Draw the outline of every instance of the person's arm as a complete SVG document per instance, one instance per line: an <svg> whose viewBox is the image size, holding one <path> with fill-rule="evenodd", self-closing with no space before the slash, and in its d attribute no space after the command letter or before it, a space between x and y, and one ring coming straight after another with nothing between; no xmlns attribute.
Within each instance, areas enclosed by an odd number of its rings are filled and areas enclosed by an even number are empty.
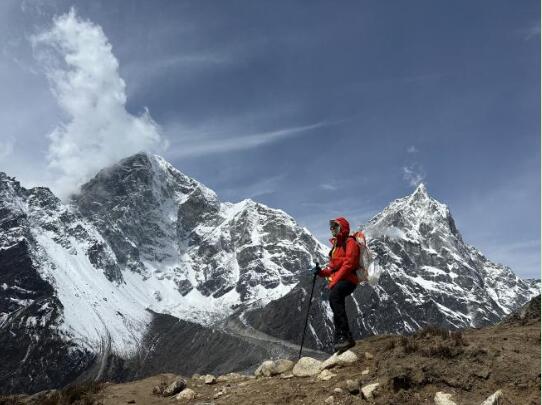
<svg viewBox="0 0 542 405"><path fill-rule="evenodd" d="M333 270L329 265L325 267L327 268L322 269L318 274L319 276L324 277L329 277L333 272Z"/></svg>
<svg viewBox="0 0 542 405"><path fill-rule="evenodd" d="M360 250L358 244L352 238L348 238L346 245L345 259L343 261L342 265L339 269L334 276L332 281L329 285L330 289L341 280L345 278L348 273L354 271L359 267L359 260Z"/></svg>

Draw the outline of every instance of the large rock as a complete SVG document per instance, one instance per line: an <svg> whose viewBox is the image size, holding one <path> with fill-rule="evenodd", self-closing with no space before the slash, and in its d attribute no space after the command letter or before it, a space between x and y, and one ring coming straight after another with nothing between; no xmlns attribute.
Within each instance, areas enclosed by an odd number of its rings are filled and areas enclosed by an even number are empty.
<svg viewBox="0 0 542 405"><path fill-rule="evenodd" d="M264 376L265 377L269 377L280 374L284 373L291 370L294 366L294 363L292 361L285 359L279 359L274 361L270 360L265 361L258 367L254 373L256 377Z"/></svg>
<svg viewBox="0 0 542 405"><path fill-rule="evenodd" d="M274 368L274 362L271 360L266 360L255 370L254 375L257 377L263 376L266 377L270 377Z"/></svg>
<svg viewBox="0 0 542 405"><path fill-rule="evenodd" d="M326 369L322 370L324 371L321 371L317 378L319 380L326 381L336 376L337 375L333 373Z"/></svg>
<svg viewBox="0 0 542 405"><path fill-rule="evenodd" d="M292 372L294 376L298 377L313 376L319 374L322 362L310 357L302 357L295 365Z"/></svg>
<svg viewBox="0 0 542 405"><path fill-rule="evenodd" d="M209 385L211 384L215 384L216 382L216 377L210 374L203 376L204 382L204 383Z"/></svg>
<svg viewBox="0 0 542 405"><path fill-rule="evenodd" d="M486 399L481 405L499 405L503 403L503 394L501 390L498 390L493 394Z"/></svg>
<svg viewBox="0 0 542 405"><path fill-rule="evenodd" d="M174 382L173 382L165 388L162 394L165 397L174 395L180 392L184 389L186 388L186 381L181 377L177 377Z"/></svg>
<svg viewBox="0 0 542 405"><path fill-rule="evenodd" d="M291 370L294 366L294 362L290 360L284 359L279 359L275 361L274 362L274 373L277 374L281 374Z"/></svg>
<svg viewBox="0 0 542 405"><path fill-rule="evenodd" d="M189 388L186 388L180 392L176 397L176 400L180 401L184 401L186 402L191 400L195 398L196 396L196 392Z"/></svg>
<svg viewBox="0 0 542 405"><path fill-rule="evenodd" d="M352 351L348 350L339 355L336 353L324 361L321 366L321 369L328 369L333 367L342 365L351 364L358 360L358 356Z"/></svg>
<svg viewBox="0 0 542 405"><path fill-rule="evenodd" d="M458 405L452 399L452 395L448 393L441 392L437 392L435 395L434 400L435 405Z"/></svg>
<svg viewBox="0 0 542 405"><path fill-rule="evenodd" d="M374 397L376 392L380 385L379 383L373 383L363 386L361 389L362 394L363 398L367 399L368 400L372 400Z"/></svg>

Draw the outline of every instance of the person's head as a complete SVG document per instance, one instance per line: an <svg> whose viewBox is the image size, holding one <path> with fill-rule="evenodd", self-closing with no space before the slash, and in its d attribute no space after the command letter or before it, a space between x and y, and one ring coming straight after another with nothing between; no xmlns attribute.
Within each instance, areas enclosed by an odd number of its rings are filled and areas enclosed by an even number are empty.
<svg viewBox="0 0 542 405"><path fill-rule="evenodd" d="M331 220L330 221L330 229L331 233L335 238L339 237L342 239L346 239L350 231L349 225L348 221L344 218L342 217L338 217L338 218Z"/></svg>
<svg viewBox="0 0 542 405"><path fill-rule="evenodd" d="M333 220L331 220L329 221L330 231L333 237L336 237L340 232L340 225L337 221Z"/></svg>

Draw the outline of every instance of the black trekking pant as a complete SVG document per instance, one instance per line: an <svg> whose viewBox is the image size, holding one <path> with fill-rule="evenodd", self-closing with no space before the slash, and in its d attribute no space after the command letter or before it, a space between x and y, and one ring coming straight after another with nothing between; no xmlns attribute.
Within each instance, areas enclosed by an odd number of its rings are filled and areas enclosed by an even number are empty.
<svg viewBox="0 0 542 405"><path fill-rule="evenodd" d="M341 280L330 290L329 301L333 314L333 318L335 329L335 338L338 339L343 338L350 339L352 338L345 308L345 301L346 297L353 293L357 285L347 280Z"/></svg>

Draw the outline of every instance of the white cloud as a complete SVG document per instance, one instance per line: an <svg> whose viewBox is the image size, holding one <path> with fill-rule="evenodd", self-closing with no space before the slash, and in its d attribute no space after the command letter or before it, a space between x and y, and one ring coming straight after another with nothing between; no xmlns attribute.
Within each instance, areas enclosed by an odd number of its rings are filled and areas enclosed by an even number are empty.
<svg viewBox="0 0 542 405"><path fill-rule="evenodd" d="M337 187L331 184L325 183L321 184L320 183L320 188L321 188L328 191L336 191L337 189Z"/></svg>
<svg viewBox="0 0 542 405"><path fill-rule="evenodd" d="M422 183L425 178L425 173L422 166L418 163L414 163L408 166L404 166L402 169L403 173L403 179L408 182L409 185L414 187Z"/></svg>
<svg viewBox="0 0 542 405"><path fill-rule="evenodd" d="M72 8L68 13L55 18L51 27L31 38L36 58L42 65L50 82L52 92L58 104L68 119L49 134L48 163L50 169L61 172L59 177L51 186L59 196L64 197L78 190L79 186L101 169L129 155L142 150L150 150L161 152L167 147L167 142L160 134L159 127L153 120L147 110L137 117L126 111L126 98L125 83L119 75L119 64L112 52L112 47L100 26L78 17Z"/></svg>
<svg viewBox="0 0 542 405"><path fill-rule="evenodd" d="M411 154L419 152L417 148L413 145L412 145L407 148L407 153L411 153Z"/></svg>
<svg viewBox="0 0 542 405"><path fill-rule="evenodd" d="M166 156L170 159L189 156L192 157L215 153L222 153L249 149L259 147L263 145L279 141L294 136L299 136L309 134L311 130L322 128L335 123L320 122L312 124L300 126L283 128L277 130L261 132L243 135L234 135L223 133L213 133L207 130L182 130L178 137L180 141L173 145L170 151ZM191 132L191 135L186 136L182 132Z"/></svg>

